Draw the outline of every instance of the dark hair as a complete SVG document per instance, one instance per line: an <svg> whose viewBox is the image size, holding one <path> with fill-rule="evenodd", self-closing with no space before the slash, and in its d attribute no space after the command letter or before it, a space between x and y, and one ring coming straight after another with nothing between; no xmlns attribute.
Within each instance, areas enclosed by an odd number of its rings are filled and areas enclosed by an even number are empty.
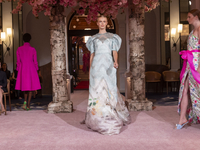
<svg viewBox="0 0 200 150"><path fill-rule="evenodd" d="M29 33L25 33L23 36L23 41L26 42L30 42L31 39L31 35Z"/></svg>
<svg viewBox="0 0 200 150"><path fill-rule="evenodd" d="M6 65L6 71L7 69L7 64L6 63L2 63L1 65L1 69L4 64Z"/></svg>
<svg viewBox="0 0 200 150"><path fill-rule="evenodd" d="M197 9L193 9L190 11L188 12L191 13L194 17L197 16L200 21L200 11Z"/></svg>

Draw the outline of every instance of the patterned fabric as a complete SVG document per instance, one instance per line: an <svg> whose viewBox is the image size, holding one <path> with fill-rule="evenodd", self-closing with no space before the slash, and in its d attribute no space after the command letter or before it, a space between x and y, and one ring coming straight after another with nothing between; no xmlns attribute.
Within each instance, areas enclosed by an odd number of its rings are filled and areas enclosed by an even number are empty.
<svg viewBox="0 0 200 150"><path fill-rule="evenodd" d="M90 74L89 97L87 110L85 123L88 127L103 134L107 134L110 135L115 134L119 134L120 130L122 126L130 123L130 117L129 113L121 96L117 88L116 75L116 70L114 66L112 54L112 50L119 51L121 44L121 39L118 35L110 33L103 34L97 34L89 38L86 44L87 47L91 53L94 53L94 58L90 70Z"/></svg>
<svg viewBox="0 0 200 150"><path fill-rule="evenodd" d="M195 80L193 76L188 62L187 61L187 66L181 82L179 96L178 111L180 114L181 110L180 105L181 103L184 86L186 77L188 76L189 82L189 104L187 112L187 114L189 122L198 123L200 123L200 88L200 84ZM190 50L195 50L200 49L200 47L198 38L193 35L193 30L188 37L188 42L187 49ZM197 70L199 63L199 59L200 53L198 52L193 52L193 63L195 67L195 70Z"/></svg>

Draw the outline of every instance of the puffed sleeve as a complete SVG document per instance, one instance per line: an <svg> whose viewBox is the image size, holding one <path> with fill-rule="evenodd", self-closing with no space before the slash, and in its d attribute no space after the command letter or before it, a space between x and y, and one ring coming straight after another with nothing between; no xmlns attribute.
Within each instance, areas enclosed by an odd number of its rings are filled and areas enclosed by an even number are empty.
<svg viewBox="0 0 200 150"><path fill-rule="evenodd" d="M94 53L94 42L92 37L89 37L89 38L86 44L87 49L89 50L91 54Z"/></svg>
<svg viewBox="0 0 200 150"><path fill-rule="evenodd" d="M118 52L121 46L122 39L121 41L121 39L118 35L114 34L112 40L111 50L113 50Z"/></svg>

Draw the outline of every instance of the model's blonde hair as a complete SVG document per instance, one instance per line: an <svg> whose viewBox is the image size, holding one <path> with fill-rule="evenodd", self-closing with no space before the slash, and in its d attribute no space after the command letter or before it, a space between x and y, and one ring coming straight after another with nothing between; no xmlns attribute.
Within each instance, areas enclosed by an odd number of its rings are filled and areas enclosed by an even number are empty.
<svg viewBox="0 0 200 150"><path fill-rule="evenodd" d="M97 22L99 18L103 17L107 19L108 22L108 17L104 15L100 15L102 14L98 15L97 20Z"/></svg>

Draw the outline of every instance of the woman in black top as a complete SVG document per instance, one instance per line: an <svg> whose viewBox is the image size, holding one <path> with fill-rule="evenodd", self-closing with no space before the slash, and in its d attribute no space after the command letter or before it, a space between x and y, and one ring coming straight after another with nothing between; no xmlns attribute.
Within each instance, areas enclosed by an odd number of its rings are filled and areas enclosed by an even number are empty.
<svg viewBox="0 0 200 150"><path fill-rule="evenodd" d="M7 69L7 65L8 64L4 63L2 65L2 72L3 70L6 74L7 79L10 79L11 75L10 71Z"/></svg>
<svg viewBox="0 0 200 150"><path fill-rule="evenodd" d="M0 103L2 112L5 112L5 110L4 106L2 102L3 98L3 93L6 92L7 92L7 87L6 89L7 85L7 80L6 73L5 72L0 70ZM1 64L0 62L0 66L1 68Z"/></svg>

